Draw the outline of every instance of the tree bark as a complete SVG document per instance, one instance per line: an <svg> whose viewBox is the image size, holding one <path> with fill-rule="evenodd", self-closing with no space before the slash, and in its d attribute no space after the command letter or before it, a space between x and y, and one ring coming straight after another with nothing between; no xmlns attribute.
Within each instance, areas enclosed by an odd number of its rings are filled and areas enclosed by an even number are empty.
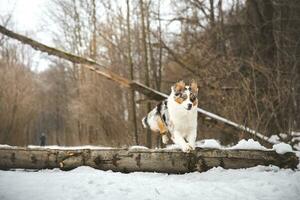
<svg viewBox="0 0 300 200"><path fill-rule="evenodd" d="M296 155L290 152L283 155L278 154L274 151L246 150L233 150L205 149L197 148L193 153L185 153L180 150L170 149L143 149L139 148L133 149L109 148L97 149L58 149L36 148L12 147L0 147L0 169L4 170L17 168L30 169L60 168L64 170L69 170L81 166L89 166L97 169L106 170L110 170L122 172L132 172L136 171L151 172L176 173L184 173L197 171L202 172L214 167L220 166L226 169L236 169L253 167L259 165L275 165L281 168L290 168L295 169L299 163Z"/></svg>

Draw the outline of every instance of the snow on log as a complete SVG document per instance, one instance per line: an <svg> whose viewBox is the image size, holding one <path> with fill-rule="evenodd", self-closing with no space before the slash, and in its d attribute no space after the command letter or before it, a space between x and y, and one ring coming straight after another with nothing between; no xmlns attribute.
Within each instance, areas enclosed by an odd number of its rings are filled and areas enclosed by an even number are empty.
<svg viewBox="0 0 300 200"><path fill-rule="evenodd" d="M126 149L122 148L72 149L59 149L37 148L1 146L0 149L0 169L4 170L17 168L30 169L46 169L59 168L65 170L69 170L81 166L89 166L96 169L117 171L126 173L138 171L147 172L184 173L197 171L202 172L214 167L220 166L226 169L233 169L253 167L259 165L274 165L283 168L290 168L295 169L299 163L296 155L292 152L288 152L284 154L279 154L271 150L266 151L256 150L241 150L207 149L197 148L193 153L185 153L176 149L156 149L134 148Z"/></svg>

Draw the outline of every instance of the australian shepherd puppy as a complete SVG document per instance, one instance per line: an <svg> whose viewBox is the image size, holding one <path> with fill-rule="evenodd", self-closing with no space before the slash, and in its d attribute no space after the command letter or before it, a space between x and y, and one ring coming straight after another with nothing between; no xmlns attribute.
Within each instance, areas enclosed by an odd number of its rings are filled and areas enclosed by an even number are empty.
<svg viewBox="0 0 300 200"><path fill-rule="evenodd" d="M162 140L164 144L167 144L169 140L167 133L168 131L170 133L172 141L176 144L180 146L183 152L189 152L195 148L195 143L197 135L197 109L198 101L197 97L198 93L198 88L196 82L192 81L188 86L182 81L180 81L171 87L171 93L167 99L161 102L151 111L148 114L142 121L145 128L149 128L155 132L159 132L162 136Z"/></svg>

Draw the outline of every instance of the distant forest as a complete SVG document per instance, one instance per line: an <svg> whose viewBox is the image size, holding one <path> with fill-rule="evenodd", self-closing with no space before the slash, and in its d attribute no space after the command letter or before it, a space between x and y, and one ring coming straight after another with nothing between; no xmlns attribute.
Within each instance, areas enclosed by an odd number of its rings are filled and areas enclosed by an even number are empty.
<svg viewBox="0 0 300 200"><path fill-rule="evenodd" d="M56 30L48 30L55 47L74 54L93 59L126 78L135 80L164 93L169 93L172 85L180 79L188 82L192 79L197 81L199 88L199 107L250 127L269 136L275 134L286 133L289 137L293 131L300 131L300 1L294 0L167 0L51 0L43 17L46 28L48 23ZM153 133L150 141L146 136L146 130L142 128L141 119L157 103L136 92L123 88L113 82L105 79L79 65L45 55L51 64L46 70L39 72L33 71L33 49L15 42L0 33L0 144L21 145L38 144L42 132L46 135L48 145L94 145L121 146L139 144L155 147L160 139ZM246 135L223 127L216 128L214 122L199 116L198 139L211 138L218 139L223 144L231 144ZM0 23L13 30L14 22L10 16L1 16Z"/></svg>

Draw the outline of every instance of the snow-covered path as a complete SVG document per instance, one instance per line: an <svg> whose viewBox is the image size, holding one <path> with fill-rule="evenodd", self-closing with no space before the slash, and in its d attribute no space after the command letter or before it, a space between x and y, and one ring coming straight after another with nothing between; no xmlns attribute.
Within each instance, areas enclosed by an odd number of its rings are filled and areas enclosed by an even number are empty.
<svg viewBox="0 0 300 200"><path fill-rule="evenodd" d="M273 167L267 167L259 166L250 169L230 170L225 170L221 168L215 168L203 173L198 172L181 175L172 175L153 173L143 173L139 172L126 174L96 170L88 167L82 167L66 172L58 169L50 170L43 170L36 172L30 172L21 170L13 171L0 171L0 200L71 200L75 199L90 200L113 199L117 200L134 199L142 200L169 199L199 199L203 200L234 199L261 199L265 200L270 199L300 199L300 171L284 170Z"/></svg>

